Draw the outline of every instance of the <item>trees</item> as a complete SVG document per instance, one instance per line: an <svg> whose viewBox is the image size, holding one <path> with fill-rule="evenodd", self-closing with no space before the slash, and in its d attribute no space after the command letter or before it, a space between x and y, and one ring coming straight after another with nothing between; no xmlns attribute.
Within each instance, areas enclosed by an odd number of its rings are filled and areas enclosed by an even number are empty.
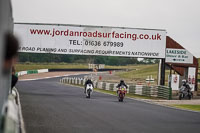
<svg viewBox="0 0 200 133"><path fill-rule="evenodd" d="M98 64L115 65L119 65L136 64L149 64L156 63L156 61L151 59L146 59L143 61L138 61L137 58L124 57L110 56L99 56L81 55L70 55L58 54L42 53L44 54L38 53L19 53L19 62L32 62L36 63L47 62L58 62L75 63L91 63Z"/></svg>

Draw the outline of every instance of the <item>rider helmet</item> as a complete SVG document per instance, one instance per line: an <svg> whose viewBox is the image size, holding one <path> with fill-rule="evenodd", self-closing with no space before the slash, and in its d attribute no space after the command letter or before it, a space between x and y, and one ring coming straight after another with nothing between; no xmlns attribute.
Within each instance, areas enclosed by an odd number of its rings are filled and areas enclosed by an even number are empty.
<svg viewBox="0 0 200 133"><path fill-rule="evenodd" d="M182 84L186 84L186 80L184 78L182 81Z"/></svg>
<svg viewBox="0 0 200 133"><path fill-rule="evenodd" d="M120 80L120 83L124 83L124 80Z"/></svg>

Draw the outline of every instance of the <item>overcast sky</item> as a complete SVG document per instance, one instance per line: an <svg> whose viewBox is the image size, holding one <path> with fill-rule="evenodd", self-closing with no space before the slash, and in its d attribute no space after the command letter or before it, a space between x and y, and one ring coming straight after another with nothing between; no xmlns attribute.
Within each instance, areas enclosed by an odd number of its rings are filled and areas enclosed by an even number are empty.
<svg viewBox="0 0 200 133"><path fill-rule="evenodd" d="M12 0L14 21L16 22L37 23L47 23L70 24L90 25L107 26L115 26L124 27L141 28L160 29L164 29L167 31L167 35L171 37L197 57L200 57L200 0Z"/></svg>

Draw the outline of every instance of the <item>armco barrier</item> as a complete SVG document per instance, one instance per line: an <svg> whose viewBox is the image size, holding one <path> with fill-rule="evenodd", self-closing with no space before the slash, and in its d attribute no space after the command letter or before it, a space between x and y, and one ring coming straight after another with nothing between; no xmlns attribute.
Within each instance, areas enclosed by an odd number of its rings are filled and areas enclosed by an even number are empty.
<svg viewBox="0 0 200 133"><path fill-rule="evenodd" d="M106 90L106 83L104 81L102 84L102 89Z"/></svg>
<svg viewBox="0 0 200 133"><path fill-rule="evenodd" d="M106 83L105 85L105 89L108 90L110 90L110 83Z"/></svg>
<svg viewBox="0 0 200 133"><path fill-rule="evenodd" d="M38 72L38 70L29 70L28 69L27 74L37 74Z"/></svg>
<svg viewBox="0 0 200 133"><path fill-rule="evenodd" d="M168 87L164 86L153 86L135 85L128 85L127 93L140 95L152 97L156 97L164 99L169 99L169 101L172 97L172 89ZM115 91L117 90L116 85L117 87L117 83L109 83L103 82L93 81L94 87L97 88L107 90ZM84 84L86 80L82 78L65 77L61 79L60 82L63 83L67 84L84 85Z"/></svg>
<svg viewBox="0 0 200 133"><path fill-rule="evenodd" d="M28 74L27 73L27 71L22 71L20 72L19 72L15 75L20 76Z"/></svg>
<svg viewBox="0 0 200 133"><path fill-rule="evenodd" d="M48 69L40 69L39 68L38 73L43 73L48 72Z"/></svg>
<svg viewBox="0 0 200 133"><path fill-rule="evenodd" d="M114 84L110 84L110 86L109 90L112 91L113 91L114 87Z"/></svg>
<svg viewBox="0 0 200 133"><path fill-rule="evenodd" d="M43 73L48 72L48 69L40 69L38 70L33 70L21 71L16 73L16 76L20 76L28 74L32 74Z"/></svg>

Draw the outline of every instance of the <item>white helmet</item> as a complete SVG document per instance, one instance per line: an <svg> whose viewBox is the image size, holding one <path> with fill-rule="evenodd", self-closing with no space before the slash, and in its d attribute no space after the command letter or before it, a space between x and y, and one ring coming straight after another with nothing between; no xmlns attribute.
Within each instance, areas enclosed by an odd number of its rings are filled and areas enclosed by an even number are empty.
<svg viewBox="0 0 200 133"><path fill-rule="evenodd" d="M184 79L183 78L182 83L186 83L186 80Z"/></svg>

